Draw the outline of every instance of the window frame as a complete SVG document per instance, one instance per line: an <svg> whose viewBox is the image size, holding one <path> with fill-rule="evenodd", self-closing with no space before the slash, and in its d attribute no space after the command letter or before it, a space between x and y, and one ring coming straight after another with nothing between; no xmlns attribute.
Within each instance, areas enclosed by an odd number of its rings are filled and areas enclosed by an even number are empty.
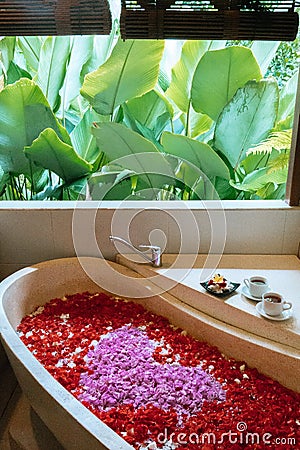
<svg viewBox="0 0 300 450"><path fill-rule="evenodd" d="M299 67L298 78L298 83L296 97L294 116L292 139L290 154L288 174L287 182L286 187L286 200L289 206L300 206L300 69Z"/></svg>

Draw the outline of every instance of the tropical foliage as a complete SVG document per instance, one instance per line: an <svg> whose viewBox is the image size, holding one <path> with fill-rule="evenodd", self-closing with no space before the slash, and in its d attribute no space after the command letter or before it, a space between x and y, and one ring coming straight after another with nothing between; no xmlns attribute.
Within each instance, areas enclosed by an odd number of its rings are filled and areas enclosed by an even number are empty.
<svg viewBox="0 0 300 450"><path fill-rule="evenodd" d="M278 42L259 43L255 41L244 46L218 41L122 41L113 34L111 36L57 37L0 37L0 199L116 199L232 199L281 198L284 194L288 166L297 78L295 71L281 86L276 78L267 76L280 46Z"/></svg>

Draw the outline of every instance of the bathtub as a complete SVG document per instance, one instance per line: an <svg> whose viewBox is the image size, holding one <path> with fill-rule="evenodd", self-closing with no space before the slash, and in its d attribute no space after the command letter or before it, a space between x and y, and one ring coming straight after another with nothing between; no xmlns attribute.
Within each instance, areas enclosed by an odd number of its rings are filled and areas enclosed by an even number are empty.
<svg viewBox="0 0 300 450"><path fill-rule="evenodd" d="M131 270L118 264L95 258L68 258L44 262L21 270L7 278L0 284L0 327L2 343L21 387L32 407L66 450L106 449L115 450L129 450L134 448L97 418L58 383L35 358L19 338L15 330L22 318L39 306L53 298L84 291L97 292L104 290L101 286L105 286L105 292L118 292L123 289L126 293L126 297L140 303L153 312L165 316L175 325L182 327L195 337L216 346L224 353L239 360L245 360L250 367L255 367L260 371L296 391L300 391L300 357L297 349L254 335L240 328L231 326L185 304L168 293L157 295L155 286Z"/></svg>

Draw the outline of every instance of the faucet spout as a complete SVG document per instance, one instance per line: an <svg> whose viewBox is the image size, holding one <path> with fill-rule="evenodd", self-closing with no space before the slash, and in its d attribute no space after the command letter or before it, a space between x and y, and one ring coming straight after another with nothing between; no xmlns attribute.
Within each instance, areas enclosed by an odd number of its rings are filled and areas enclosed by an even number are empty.
<svg viewBox="0 0 300 450"><path fill-rule="evenodd" d="M151 257L146 254L142 251L133 246L131 243L124 239L116 236L109 236L110 241L116 241L121 243L126 246L130 249L135 253L139 255L146 260L146 261L151 263L153 267L161 267L162 263L161 258L161 249L159 246L145 245L141 245L138 247L151 250Z"/></svg>

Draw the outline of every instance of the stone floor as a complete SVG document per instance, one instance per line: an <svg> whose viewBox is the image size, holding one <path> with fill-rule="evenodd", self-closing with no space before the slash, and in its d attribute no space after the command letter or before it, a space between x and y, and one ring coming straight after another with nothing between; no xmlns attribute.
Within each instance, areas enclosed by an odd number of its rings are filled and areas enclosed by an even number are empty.
<svg viewBox="0 0 300 450"><path fill-rule="evenodd" d="M22 393L11 368L7 362L1 365L0 370L0 450L63 450L62 446L60 445L52 434L45 426L31 408L26 398Z"/></svg>
<svg viewBox="0 0 300 450"><path fill-rule="evenodd" d="M14 410L15 410L17 401L20 395L17 382L13 373L7 361L1 359L0 374L0 450L7 450L11 448L9 444L9 437L8 432L10 420L12 419Z"/></svg>

